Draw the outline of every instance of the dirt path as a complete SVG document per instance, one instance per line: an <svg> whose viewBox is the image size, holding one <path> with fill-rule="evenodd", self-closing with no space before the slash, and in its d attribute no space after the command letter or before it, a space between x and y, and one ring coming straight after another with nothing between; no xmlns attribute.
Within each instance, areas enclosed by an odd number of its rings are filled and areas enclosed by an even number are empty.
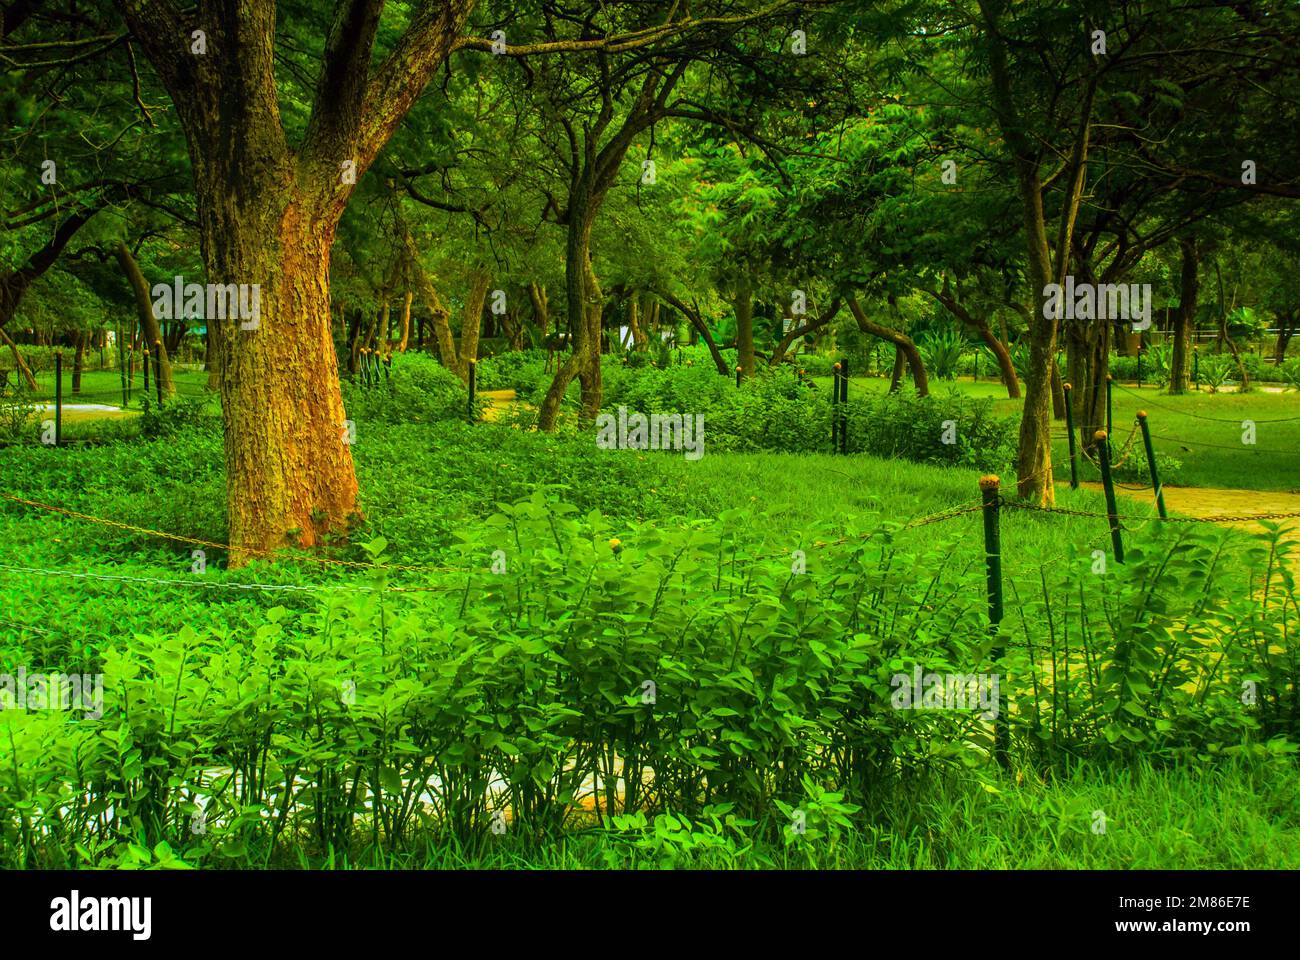
<svg viewBox="0 0 1300 960"><path fill-rule="evenodd" d="M1168 511L1194 517L1255 515L1269 513L1300 514L1300 491L1286 492L1259 491L1229 488L1199 487L1166 487L1163 494ZM1149 489L1134 490L1117 486L1117 493L1122 496L1135 499L1154 507L1154 497ZM1224 521L1224 525L1259 531L1260 523L1248 521ZM1080 485L1101 493L1102 484L1095 482L1085 482ZM1300 517L1294 522L1300 530Z"/></svg>
<svg viewBox="0 0 1300 960"><path fill-rule="evenodd" d="M517 393L513 388L504 390L480 391L479 396L487 398L491 401L491 406L484 411L483 420L487 422L497 422L501 417L502 413L510 407L517 399Z"/></svg>

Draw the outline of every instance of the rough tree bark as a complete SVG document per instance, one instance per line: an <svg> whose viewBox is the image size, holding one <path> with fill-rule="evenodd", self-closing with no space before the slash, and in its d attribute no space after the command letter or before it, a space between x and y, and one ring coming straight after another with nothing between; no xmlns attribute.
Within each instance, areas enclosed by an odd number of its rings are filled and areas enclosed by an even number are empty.
<svg viewBox="0 0 1300 960"><path fill-rule="evenodd" d="M400 335L396 347L397 352L404 353L408 350L411 330L411 312L414 293L408 288L405 293L401 317Z"/></svg>
<svg viewBox="0 0 1300 960"><path fill-rule="evenodd" d="M478 264L471 273L469 290L466 297L465 310L461 331L459 365L460 369L467 371L469 363L477 359L484 305L490 280L490 275L485 264Z"/></svg>
<svg viewBox="0 0 1300 960"><path fill-rule="evenodd" d="M1190 373L1191 339L1199 290L1199 261L1195 240L1191 238L1182 238L1179 243L1181 256L1179 306L1174 321L1169 391L1172 395L1186 393Z"/></svg>
<svg viewBox="0 0 1300 960"><path fill-rule="evenodd" d="M529 295L533 310L533 320L540 336L539 342L544 343L549 335L550 322L548 297L545 285L531 280L528 286Z"/></svg>

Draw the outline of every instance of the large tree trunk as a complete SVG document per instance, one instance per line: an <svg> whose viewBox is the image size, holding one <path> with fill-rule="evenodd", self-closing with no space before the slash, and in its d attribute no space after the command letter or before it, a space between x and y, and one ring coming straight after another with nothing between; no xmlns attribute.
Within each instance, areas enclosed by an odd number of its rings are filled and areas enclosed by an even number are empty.
<svg viewBox="0 0 1300 960"><path fill-rule="evenodd" d="M116 0L116 5L166 87L186 135L194 180L201 251L209 283L260 285L258 327L207 318L216 344L223 415L228 517L232 567L291 542L316 545L326 533L346 531L358 513L357 488L330 328L329 263L338 222L356 186L436 71L445 62L472 6L472 0L454 0L419 6L382 61L372 66L382 3L345 0L335 4L316 89L300 142L290 145L282 122L275 66L276 4L259 2L201 5L201 20L181 19L173 5ZM210 50L205 57L189 53L190 28L201 21Z"/></svg>
<svg viewBox="0 0 1300 960"><path fill-rule="evenodd" d="M1180 241L1181 260L1179 306L1174 322L1169 393L1182 395L1187 390L1190 368L1190 347L1199 290L1199 260L1197 256L1195 240L1185 238Z"/></svg>
<svg viewBox="0 0 1300 960"><path fill-rule="evenodd" d="M132 289L136 303L138 316L143 335L142 348L146 353L141 362L151 362L149 358L155 350L160 354L157 366L152 372L160 377L164 394L174 397L175 389L170 363L158 321L154 314L149 285L145 279L134 256L125 242L119 241L115 249L115 256Z"/></svg>
<svg viewBox="0 0 1300 960"><path fill-rule="evenodd" d="M1013 161L1027 248L1027 265L1034 306L1028 325L1029 354L1025 400L1020 428L1016 468L1018 495L1044 506L1054 503L1051 451L1051 368L1056 355L1057 319L1044 309L1048 283L1062 283L1068 265L1075 222L1083 192L1091 117L1097 77L1094 71L1085 87L1079 109L1079 124L1066 170L1066 200L1060 218L1057 242L1057 271L1054 275L1044 212L1038 150L1016 108L1012 90L1011 71L1007 59L1007 42L998 22L1005 5L987 0L978 0L989 50L989 65L993 108Z"/></svg>
<svg viewBox="0 0 1300 960"><path fill-rule="evenodd" d="M585 302L582 316L588 341L587 364L579 371L581 406L580 415L582 422L593 422L599 414L603 397L603 380L601 363L603 326L603 294L588 251L583 273Z"/></svg>
<svg viewBox="0 0 1300 960"><path fill-rule="evenodd" d="M1290 341L1295 333L1300 319L1300 311L1296 310L1289 311L1279 311L1276 315L1279 330L1274 353L1276 364L1280 365L1285 362Z"/></svg>
<svg viewBox="0 0 1300 960"><path fill-rule="evenodd" d="M539 409L538 429L547 432L554 431L563 398L573 379L599 363L600 340L598 328L593 338L588 308L589 241L595 210L587 186L580 184L575 187L570 200L569 225L566 240L566 308L569 325L574 334L572 351L558 368ZM592 392L599 387L589 373L582 393L584 414L592 398Z"/></svg>
<svg viewBox="0 0 1300 960"><path fill-rule="evenodd" d="M865 333L891 343L905 355L918 395L928 396L928 379L920 353L912 339L900 331L876 323L868 318L855 297L851 294L846 301L860 329Z"/></svg>
<svg viewBox="0 0 1300 960"><path fill-rule="evenodd" d="M490 275L485 265L479 264L472 273L470 286L465 303L465 313L461 328L459 365L462 370L468 370L469 363L477 361L479 341L485 300L490 280Z"/></svg>
<svg viewBox="0 0 1300 960"><path fill-rule="evenodd" d="M78 331L73 334L73 339L75 350L71 382L71 392L78 395L81 391L81 385L84 362L85 351L88 335L85 331Z"/></svg>
<svg viewBox="0 0 1300 960"><path fill-rule="evenodd" d="M198 180L204 257L210 282L260 283L260 315L257 329L244 329L238 321L208 319L210 332L215 330L220 367L219 385L225 421L225 457L228 482L227 509L233 565L294 543L304 546L317 545L326 532L345 530L358 511L357 489L330 328L329 255L337 220L317 215L297 196L276 192L247 197L243 188L199 175Z"/></svg>
<svg viewBox="0 0 1300 960"><path fill-rule="evenodd" d="M9 348L14 359L16 371L23 379L29 390L37 391L37 383L29 367L24 360L17 345L0 326L0 337Z"/></svg>
<svg viewBox="0 0 1300 960"><path fill-rule="evenodd" d="M737 329L737 343L738 365L741 369L741 375L745 380L753 377L755 370L752 285L747 277L738 281L733 301L733 306Z"/></svg>
<svg viewBox="0 0 1300 960"><path fill-rule="evenodd" d="M529 295L533 310L533 320L540 336L539 343L544 343L549 335L549 328L550 324L547 292L545 286L535 281L531 281L528 285Z"/></svg>

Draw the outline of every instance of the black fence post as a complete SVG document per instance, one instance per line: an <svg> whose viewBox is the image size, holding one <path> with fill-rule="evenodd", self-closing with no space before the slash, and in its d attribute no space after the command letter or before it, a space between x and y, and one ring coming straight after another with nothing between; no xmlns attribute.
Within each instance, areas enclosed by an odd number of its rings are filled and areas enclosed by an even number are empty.
<svg viewBox="0 0 1300 960"><path fill-rule="evenodd" d="M383 358L385 380L385 384L391 387L391 375L392 353L390 352Z"/></svg>
<svg viewBox="0 0 1300 960"><path fill-rule="evenodd" d="M162 344L161 340L154 340L155 361L156 365L155 374L155 378L157 397L157 402L161 408L163 401L162 356Z"/></svg>
<svg viewBox="0 0 1300 960"><path fill-rule="evenodd" d="M1142 351L1140 346L1137 355L1137 388L1140 390L1143 384Z"/></svg>
<svg viewBox="0 0 1300 960"><path fill-rule="evenodd" d="M1100 459L1100 467L1106 500L1108 520L1116 562L1124 563L1124 556L1115 491L1111 471L1109 444L1106 431L1096 431L1095 438L1098 442L1098 451Z"/></svg>
<svg viewBox="0 0 1300 960"><path fill-rule="evenodd" d="M61 419L62 397L62 350L55 350L55 426L54 445L57 447L61 445Z"/></svg>
<svg viewBox="0 0 1300 960"><path fill-rule="evenodd" d="M1112 397L1113 377L1107 373L1105 382L1106 392L1106 442L1110 451L1110 443L1109 437L1113 432L1113 414ZM1111 452L1113 456L1113 449Z"/></svg>
<svg viewBox="0 0 1300 960"><path fill-rule="evenodd" d="M847 357L840 361L840 409L839 452L846 455L848 451L848 398L849 376L849 362Z"/></svg>
<svg viewBox="0 0 1300 960"><path fill-rule="evenodd" d="M735 369L735 384L738 389L741 385L742 375L742 367L738 364Z"/></svg>
<svg viewBox="0 0 1300 960"><path fill-rule="evenodd" d="M1003 703L1001 676L1004 650L998 636L1003 616L1003 592L1001 568L1000 531L1000 479L995 475L980 477L979 486L981 492L986 562L989 629L996 641L991 654L999 682L999 702L994 725L994 755L998 763L1005 768L1009 766L1009 732Z"/></svg>
<svg viewBox="0 0 1300 960"><path fill-rule="evenodd" d="M1199 390L1199 355L1197 347L1193 345L1193 373L1194 389Z"/></svg>
<svg viewBox="0 0 1300 960"><path fill-rule="evenodd" d="M1072 392L1072 383L1065 382L1063 386L1068 435L1069 458L1071 474L1070 485L1072 489L1078 489L1077 447L1074 423Z"/></svg>
<svg viewBox="0 0 1300 960"><path fill-rule="evenodd" d="M839 450L839 413L840 391L839 387L840 377L840 365L837 361L832 368L832 407L831 412L832 438L831 450L833 454Z"/></svg>
<svg viewBox="0 0 1300 960"><path fill-rule="evenodd" d="M1163 494L1162 486L1159 481L1155 456L1147 418L1147 412L1139 409L1137 416L1143 439L1153 488L1159 515L1161 519L1167 519L1167 514Z"/></svg>
<svg viewBox="0 0 1300 960"><path fill-rule="evenodd" d="M468 364L467 415L470 423L475 422L476 371L476 359L469 359Z"/></svg>
<svg viewBox="0 0 1300 960"><path fill-rule="evenodd" d="M145 401L147 403L150 386L151 351L148 342L142 339L141 343L142 347L142 355L143 388L145 395Z"/></svg>
<svg viewBox="0 0 1300 960"><path fill-rule="evenodd" d="M115 330L115 344L118 354L119 376L122 393L122 405L125 409L128 405L128 395L126 363L125 341L119 326Z"/></svg>

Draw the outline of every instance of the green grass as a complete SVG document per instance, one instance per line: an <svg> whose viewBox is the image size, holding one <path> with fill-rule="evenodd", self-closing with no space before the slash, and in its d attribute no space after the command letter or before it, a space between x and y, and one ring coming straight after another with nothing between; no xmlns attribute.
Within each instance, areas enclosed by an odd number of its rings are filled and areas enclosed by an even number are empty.
<svg viewBox="0 0 1300 960"><path fill-rule="evenodd" d="M600 829L575 831L553 841L507 834L469 850L449 840L430 838L394 854L361 847L344 856L303 855L311 867L451 869L598 869L610 867L733 869L1294 869L1300 862L1300 772L1291 761L1231 761L1211 769L1182 767L1159 769L1143 763L1131 768L1090 767L1054 781L1007 774L934 774L903 784L875 809L864 812L862 828L804 846L766 842L695 852L678 852L650 836L637 843ZM305 863L278 859L272 865L293 869Z"/></svg>
<svg viewBox="0 0 1300 960"><path fill-rule="evenodd" d="M65 403L91 403L120 406L122 402L122 390L120 372L116 370L87 370L83 372L80 393L72 393L70 364L66 364L63 374L63 398ZM207 396L207 375L199 364L173 367L173 376L178 393L184 396ZM55 394L55 378L53 370L43 370L34 374L37 384L36 399L43 402L53 402ZM143 373L137 368L130 392L130 408L138 407L143 391ZM154 386L152 376L149 388L152 396Z"/></svg>
<svg viewBox="0 0 1300 960"><path fill-rule="evenodd" d="M1135 383L1115 384L1113 391L1114 434L1119 443L1129 436L1139 409L1146 409L1155 449L1182 462L1181 485L1277 491L1300 491L1300 393L1251 392L1210 394L1206 389L1175 397L1149 384L1139 390ZM955 390L972 397L993 399L995 412L1002 416L1019 416L1023 401L1007 399L1005 388L995 381L931 381L932 393ZM850 396L887 391L887 378L850 378ZM1056 481L1068 481L1068 442L1063 438L1053 443ZM1256 444L1242 444L1242 421L1248 419L1256 422ZM1081 479L1099 480L1097 469L1084 461ZM821 389L830 390L830 377L814 378ZM1053 431L1064 436L1064 421L1057 421Z"/></svg>

